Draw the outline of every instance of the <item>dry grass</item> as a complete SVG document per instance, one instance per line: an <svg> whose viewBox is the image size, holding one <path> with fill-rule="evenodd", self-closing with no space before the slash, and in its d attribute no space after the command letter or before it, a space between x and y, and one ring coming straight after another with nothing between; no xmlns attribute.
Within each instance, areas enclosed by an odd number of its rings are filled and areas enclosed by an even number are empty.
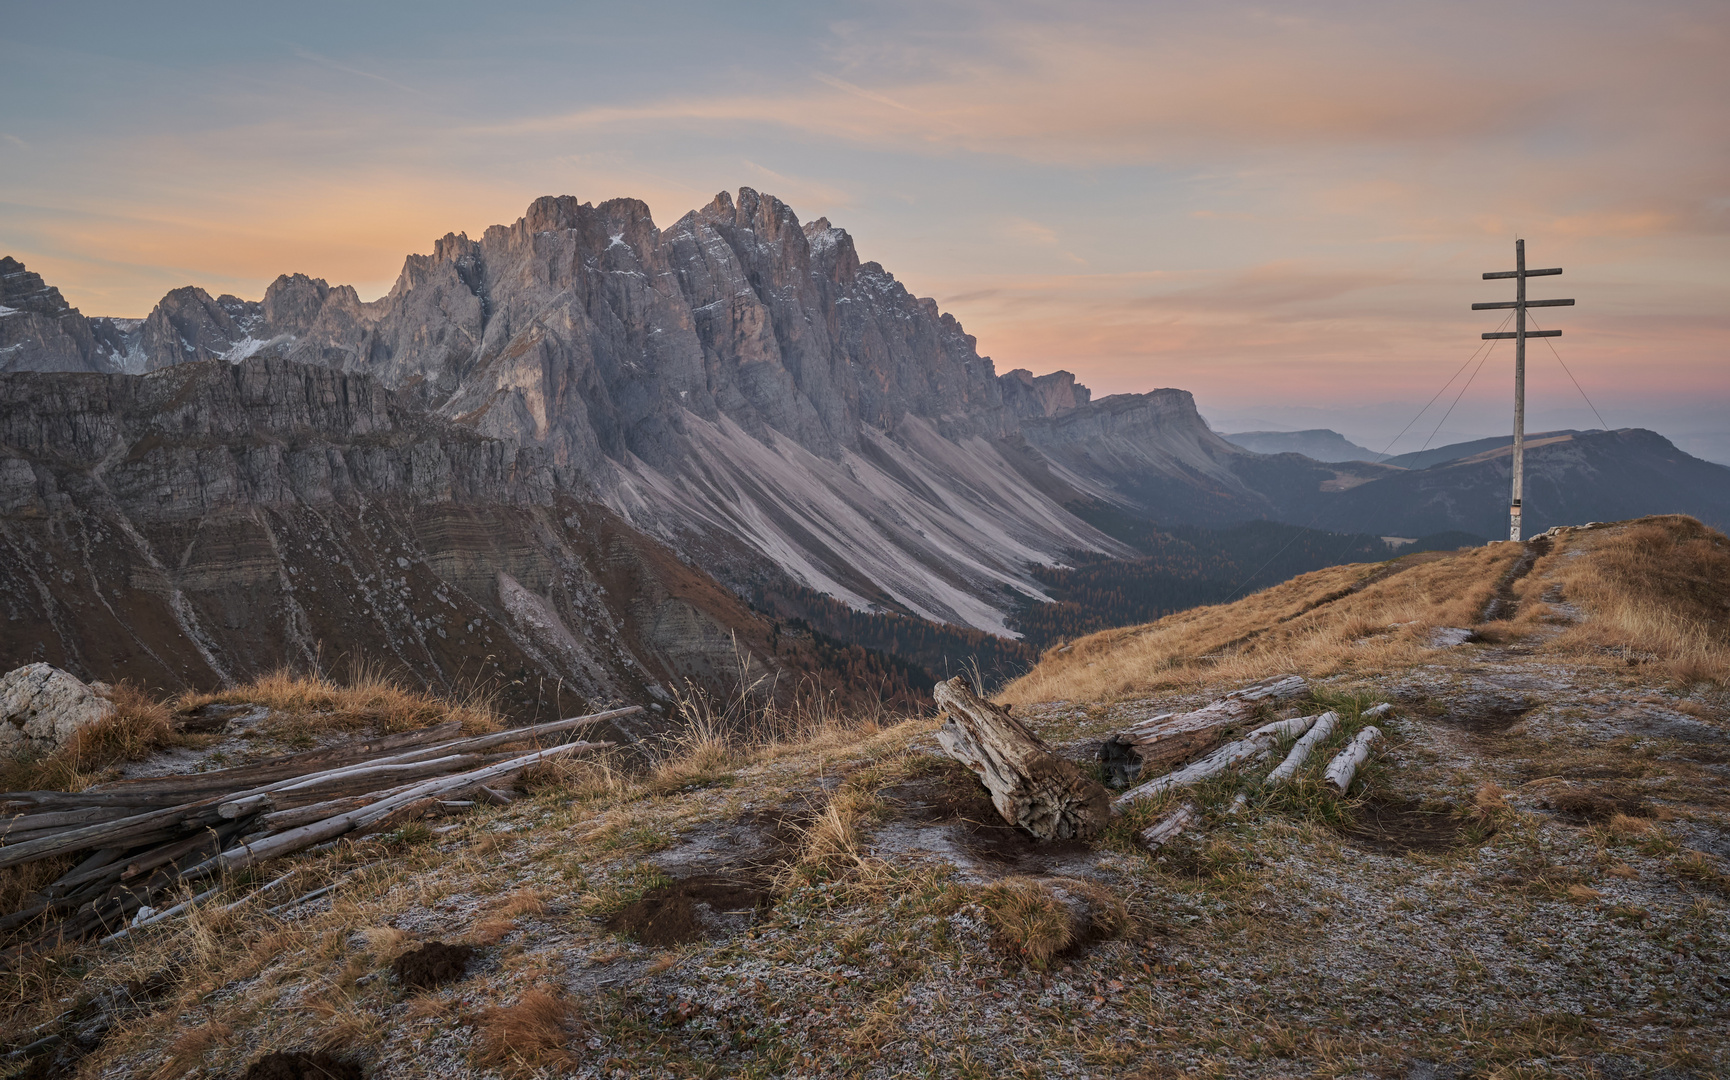
<svg viewBox="0 0 1730 1080"><path fill-rule="evenodd" d="M366 730L387 733L411 730L454 719L461 722L464 734L479 734L499 730L504 726L491 697L477 688L449 699L407 688L375 666L361 664L347 683L337 683L321 672L302 673L282 668L242 685L218 691L183 694L172 705L182 714L212 703L266 705L279 715L271 718L274 733L287 735Z"/></svg>
<svg viewBox="0 0 1730 1080"><path fill-rule="evenodd" d="M1730 539L1689 517L1673 515L1641 519L1623 527L1570 534L1566 548L1544 560L1555 564L1546 577L1560 585L1566 599L1586 610L1588 619L1563 634L1555 644L1559 648L1587 651L1619 650L1625 654L1652 657L1674 678L1684 682L1730 683Z"/></svg>
<svg viewBox="0 0 1730 1080"><path fill-rule="evenodd" d="M1293 670L1318 676L1346 671L1373 672L1411 663L1428 652L1427 633L1436 626L1471 626L1494 593L1496 584L1521 554L1517 547L1498 545L1452 553L1411 555L1385 564L1355 564L1314 571L1232 603L1191 609L1142 626L1100 632L1047 652L1032 671L1007 686L1000 696L1005 701L1112 700L1153 690L1218 682L1245 681Z"/></svg>
<svg viewBox="0 0 1730 1080"><path fill-rule="evenodd" d="M79 791L102 780L108 770L121 763L142 759L155 751L185 741L174 732L170 708L128 682L120 682L107 693L116 709L106 718L81 728L64 748L49 756L15 758L0 764L0 790L12 791L35 790Z"/></svg>
<svg viewBox="0 0 1730 1080"><path fill-rule="evenodd" d="M561 995L540 989L530 989L513 1005L485 1009L474 1023L481 1041L477 1058L482 1064L500 1067L510 1075L525 1076L549 1066L571 1068L579 1063L570 1046L582 1029L575 1005Z"/></svg>
<svg viewBox="0 0 1730 1080"><path fill-rule="evenodd" d="M1061 700L1110 701L1153 691L1246 681L1293 670L1313 677L1387 672L1435 657L1428 638L1436 626L1475 628L1483 641L1504 642L1530 637L1555 617L1543 596L1556 594L1583 610L1585 618L1546 646L1555 651L1601 657L1610 652L1656 657L1679 681L1730 681L1730 540L1689 517L1641 518L1618 527L1566 533L1512 590L1521 607L1510 620L1480 625L1478 618L1524 550L1508 543L1447 553L1420 553L1382 564L1357 564L1314 571L1232 603L1188 610L1142 626L1103 631L1046 652L1033 670L1005 687L999 699L1014 703Z"/></svg>
<svg viewBox="0 0 1730 1080"><path fill-rule="evenodd" d="M1074 919L1070 909L1044 880L1027 877L1011 877L990 885L981 891L979 901L988 922L996 932L1002 945L1025 958L1035 969L1044 969L1055 957L1074 942Z"/></svg>

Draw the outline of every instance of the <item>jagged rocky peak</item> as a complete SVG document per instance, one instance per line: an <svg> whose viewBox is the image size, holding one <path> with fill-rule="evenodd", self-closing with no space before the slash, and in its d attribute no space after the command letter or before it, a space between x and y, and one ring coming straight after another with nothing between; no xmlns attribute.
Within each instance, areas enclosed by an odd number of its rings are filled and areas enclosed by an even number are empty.
<svg viewBox="0 0 1730 1080"><path fill-rule="evenodd" d="M113 371L119 366L112 332L99 338L83 314L66 302L58 290L11 256L0 256L0 371Z"/></svg>
<svg viewBox="0 0 1730 1080"><path fill-rule="evenodd" d="M265 323L276 333L304 334L317 319L332 291L326 280L297 273L280 275L267 289L262 300L262 311ZM348 294L353 295L355 291L349 286L341 286ZM354 296L354 304L358 306L358 297Z"/></svg>
<svg viewBox="0 0 1730 1080"><path fill-rule="evenodd" d="M245 334L228 309L204 290L196 286L184 286L168 292L145 320L140 330L146 370L155 370L181 363L196 362L223 358Z"/></svg>
<svg viewBox="0 0 1730 1080"><path fill-rule="evenodd" d="M54 317L76 311L63 298L57 288L46 284L40 275L28 270L24 264L9 256L0 256L0 304L16 311L28 312Z"/></svg>
<svg viewBox="0 0 1730 1080"><path fill-rule="evenodd" d="M1015 415L1023 417L1054 417L1088 404L1091 399L1091 391L1085 386L1077 383L1072 373L1061 370L1037 377L1029 369L1014 369L999 377L1005 404Z"/></svg>

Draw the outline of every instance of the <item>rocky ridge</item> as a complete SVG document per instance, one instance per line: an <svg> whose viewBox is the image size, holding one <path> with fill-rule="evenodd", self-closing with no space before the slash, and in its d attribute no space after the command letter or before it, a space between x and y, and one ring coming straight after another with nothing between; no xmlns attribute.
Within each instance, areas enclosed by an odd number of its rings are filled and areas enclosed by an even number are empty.
<svg viewBox="0 0 1730 1080"><path fill-rule="evenodd" d="M666 699L685 677L718 684L735 671L741 648L774 669L797 660L796 649L763 647L770 625L732 594L600 505L560 488L545 448L496 439L426 413L368 376L259 356L236 364L182 364L147 376L0 374L0 640L0 653L16 663L43 661L92 677L129 678L148 686L207 687L289 666L325 665L364 660L434 688L500 687L508 705L525 713L596 702Z"/></svg>

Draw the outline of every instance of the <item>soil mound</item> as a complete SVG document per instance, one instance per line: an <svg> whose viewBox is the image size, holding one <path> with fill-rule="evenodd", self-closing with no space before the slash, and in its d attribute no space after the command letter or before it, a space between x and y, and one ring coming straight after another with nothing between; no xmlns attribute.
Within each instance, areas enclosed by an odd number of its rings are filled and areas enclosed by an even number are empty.
<svg viewBox="0 0 1730 1080"><path fill-rule="evenodd" d="M255 1061L243 1075L242 1080L362 1080L363 1074L358 1064L339 1059L327 1053L272 1052Z"/></svg>
<svg viewBox="0 0 1730 1080"><path fill-rule="evenodd" d="M698 940L726 928L729 922L754 919L757 913L772 906L773 896L759 883L745 879L720 875L699 875L658 887L610 917L606 924L607 930L631 936L641 944L652 947L664 947Z"/></svg>
<svg viewBox="0 0 1730 1080"><path fill-rule="evenodd" d="M470 946L433 942L399 956L392 965L392 972L404 986L426 990L464 977L466 966L475 950Z"/></svg>
<svg viewBox="0 0 1730 1080"><path fill-rule="evenodd" d="M1438 852L1448 850L1466 841L1468 822L1452 807L1427 808L1415 800L1371 800L1363 806L1353 823L1339 830L1354 844L1380 853L1402 855L1414 852Z"/></svg>

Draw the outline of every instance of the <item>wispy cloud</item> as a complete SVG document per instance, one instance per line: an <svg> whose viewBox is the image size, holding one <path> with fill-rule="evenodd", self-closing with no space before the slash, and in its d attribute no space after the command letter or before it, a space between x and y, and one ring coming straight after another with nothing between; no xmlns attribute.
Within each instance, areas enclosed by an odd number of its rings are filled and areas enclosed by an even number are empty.
<svg viewBox="0 0 1730 1080"><path fill-rule="evenodd" d="M418 96L425 96L423 91L376 73L359 69L297 46L290 46L290 52L298 58L318 65L329 70L335 71L374 81L380 84Z"/></svg>

